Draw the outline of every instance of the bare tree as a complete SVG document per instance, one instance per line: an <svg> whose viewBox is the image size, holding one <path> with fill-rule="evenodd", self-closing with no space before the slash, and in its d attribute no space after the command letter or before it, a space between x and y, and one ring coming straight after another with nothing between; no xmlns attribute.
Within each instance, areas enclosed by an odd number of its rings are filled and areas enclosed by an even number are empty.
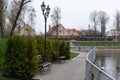
<svg viewBox="0 0 120 80"><path fill-rule="evenodd" d="M4 30L5 18L5 13L6 5L6 1L4 0L0 0L0 38L4 38Z"/></svg>
<svg viewBox="0 0 120 80"><path fill-rule="evenodd" d="M94 32L96 38L96 33L98 21L98 16L96 11L92 11L94 12L90 13L90 19L93 23L94 25L95 34Z"/></svg>
<svg viewBox="0 0 120 80"><path fill-rule="evenodd" d="M31 26L32 27L33 27L35 23L34 20L36 16L36 12L34 8L30 7L29 11L28 9L29 13L29 23Z"/></svg>
<svg viewBox="0 0 120 80"><path fill-rule="evenodd" d="M58 36L58 27L60 23L61 15L61 9L59 7L55 7L53 10L53 12L51 16L51 18L53 26L55 26L57 29L56 28L57 38Z"/></svg>
<svg viewBox="0 0 120 80"><path fill-rule="evenodd" d="M59 7L55 7L53 10L53 12L51 16L51 19L54 26L59 25L60 24L61 14L61 9Z"/></svg>
<svg viewBox="0 0 120 80"><path fill-rule="evenodd" d="M20 17L20 15L21 15L24 8L27 3L31 2L31 0L14 0L14 4L18 4L15 6L18 6L15 16L14 20L13 21L12 27L10 32L10 36L12 36L15 29L17 27L18 21Z"/></svg>
<svg viewBox="0 0 120 80"><path fill-rule="evenodd" d="M15 20L16 14L18 11L19 6L17 1L16 0L12 0L10 6L9 4L9 9L7 11L7 21L8 19L7 23L6 32L6 36L9 36L10 34L10 32L12 28L12 26ZM19 18L17 22L18 25L19 20L22 21L19 19L22 19L20 15Z"/></svg>
<svg viewBox="0 0 120 80"><path fill-rule="evenodd" d="M118 11L117 10L115 17L115 22L116 30L119 31L120 31L120 12Z"/></svg>
<svg viewBox="0 0 120 80"><path fill-rule="evenodd" d="M106 23L108 22L109 18L109 17L106 12L102 11L99 11L98 14L98 20L101 27L101 37L104 37L105 36L106 28Z"/></svg>
<svg viewBox="0 0 120 80"><path fill-rule="evenodd" d="M19 9L19 2L15 0L12 0L9 6L9 9L7 11L7 26L5 32L6 30L5 34L6 32L6 36L10 36L10 33L15 20L17 13ZM18 19L16 25L16 27L19 26L26 24L24 22L24 15L26 10L26 6L24 6ZM14 32L14 31L13 30L13 32Z"/></svg>

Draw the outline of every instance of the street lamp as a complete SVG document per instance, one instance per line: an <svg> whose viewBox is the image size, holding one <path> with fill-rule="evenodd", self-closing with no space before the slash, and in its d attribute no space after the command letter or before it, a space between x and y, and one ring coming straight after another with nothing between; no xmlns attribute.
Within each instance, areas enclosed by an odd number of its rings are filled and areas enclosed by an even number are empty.
<svg viewBox="0 0 120 80"><path fill-rule="evenodd" d="M45 6L44 1L41 6L42 13L44 17L45 23L45 38L44 42L45 40L44 45L44 58L46 61L46 29L47 19L49 15L50 11L49 4L46 8L46 4Z"/></svg>

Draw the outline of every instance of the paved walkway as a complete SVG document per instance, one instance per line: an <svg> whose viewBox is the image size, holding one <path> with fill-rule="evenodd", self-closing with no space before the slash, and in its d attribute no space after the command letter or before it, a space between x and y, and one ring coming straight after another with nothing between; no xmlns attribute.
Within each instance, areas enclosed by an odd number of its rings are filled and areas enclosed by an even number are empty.
<svg viewBox="0 0 120 80"><path fill-rule="evenodd" d="M43 74L39 74L41 73L39 71L38 73L34 78L34 79L47 80L85 80L85 74L86 62L85 57L87 53L83 52L76 52L80 54L75 58L71 60L66 60L65 62L61 62L60 64L60 62L54 63L52 65L51 71L44 71Z"/></svg>

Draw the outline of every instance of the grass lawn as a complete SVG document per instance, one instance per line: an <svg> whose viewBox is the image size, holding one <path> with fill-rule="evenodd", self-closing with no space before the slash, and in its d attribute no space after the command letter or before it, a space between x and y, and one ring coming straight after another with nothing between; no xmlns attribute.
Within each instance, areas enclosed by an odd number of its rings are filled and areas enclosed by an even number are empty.
<svg viewBox="0 0 120 80"><path fill-rule="evenodd" d="M120 46L120 42L107 41L80 41L78 42L73 42L74 45L79 46Z"/></svg>
<svg viewBox="0 0 120 80"><path fill-rule="evenodd" d="M70 58L73 58L77 56L79 54L77 53L70 52Z"/></svg>

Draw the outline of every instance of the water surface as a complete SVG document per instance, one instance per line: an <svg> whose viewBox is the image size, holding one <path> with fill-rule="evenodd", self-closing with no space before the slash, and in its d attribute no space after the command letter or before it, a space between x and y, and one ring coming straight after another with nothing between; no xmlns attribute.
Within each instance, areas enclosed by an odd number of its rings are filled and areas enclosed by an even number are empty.
<svg viewBox="0 0 120 80"><path fill-rule="evenodd" d="M117 80L120 80L120 53L99 53L95 56L97 56L96 59L96 65L100 67L104 68L107 73Z"/></svg>

